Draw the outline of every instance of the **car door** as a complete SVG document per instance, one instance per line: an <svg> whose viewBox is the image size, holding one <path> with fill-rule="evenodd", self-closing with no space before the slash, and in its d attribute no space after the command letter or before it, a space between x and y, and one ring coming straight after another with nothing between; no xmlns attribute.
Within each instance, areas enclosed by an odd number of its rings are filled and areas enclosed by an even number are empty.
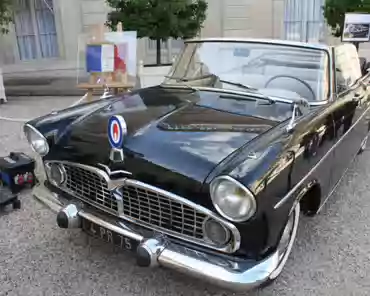
<svg viewBox="0 0 370 296"><path fill-rule="evenodd" d="M299 151L296 155L295 164L292 173L292 183L295 184L307 176L309 172L309 181L314 183L318 182L320 185L321 196L326 196L330 191L332 185L331 180L332 168L334 160L334 155L332 148L335 142L334 124L331 105L326 105L316 107L315 114L310 122L305 128L306 131L300 142L300 147Z"/></svg>
<svg viewBox="0 0 370 296"><path fill-rule="evenodd" d="M367 115L369 112L369 100L366 86L363 82L363 78L361 78L361 71L357 53L351 46L345 45L334 49L335 62L336 68L335 75L337 91L337 97L334 106L333 116L334 120L335 134L334 164L332 174L332 184L337 184L358 152L362 143L368 132L369 126Z"/></svg>

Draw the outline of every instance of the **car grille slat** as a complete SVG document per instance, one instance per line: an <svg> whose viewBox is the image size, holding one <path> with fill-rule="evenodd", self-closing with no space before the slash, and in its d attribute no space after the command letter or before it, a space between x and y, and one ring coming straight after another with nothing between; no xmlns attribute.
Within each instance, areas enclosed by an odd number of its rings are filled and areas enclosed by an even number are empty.
<svg viewBox="0 0 370 296"><path fill-rule="evenodd" d="M121 190L124 199L129 201L123 205L124 215L158 227L181 233L181 234L197 238L203 238L203 232L202 227L203 223L207 217L205 214L200 213L189 207L179 202L172 200L165 196L149 190L132 186L133 185L126 185Z"/></svg>
<svg viewBox="0 0 370 296"><path fill-rule="evenodd" d="M134 180L127 180L125 185L119 189L122 195L122 200L118 200L110 191L106 179L96 173L77 165L63 163L67 176L66 182L60 188L78 198L112 214L126 218L135 223L170 234L183 236L205 242L205 237L203 231L203 225L208 215L161 192L158 192L151 188L147 188L136 184Z"/></svg>

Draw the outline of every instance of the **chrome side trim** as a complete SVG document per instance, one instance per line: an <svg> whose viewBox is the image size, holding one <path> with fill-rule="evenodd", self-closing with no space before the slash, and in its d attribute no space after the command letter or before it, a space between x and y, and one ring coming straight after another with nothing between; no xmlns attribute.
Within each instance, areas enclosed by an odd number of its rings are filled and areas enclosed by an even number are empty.
<svg viewBox="0 0 370 296"><path fill-rule="evenodd" d="M275 204L274 209L278 209L279 208L299 189L316 170L327 158L336 148L343 140L354 128L362 120L365 115L370 109L370 105L369 105L359 118L356 121L338 141L330 148L327 152L311 169L306 175L306 176L301 179L302 180L298 182L279 202ZM325 201L326 202L327 198Z"/></svg>
<svg viewBox="0 0 370 296"><path fill-rule="evenodd" d="M122 219L135 224L168 234L183 240L226 253L232 253L236 251L240 248L241 241L241 237L238 229L232 224L210 210L175 194L136 180L126 178L122 178L112 181L107 173L95 167L68 161L58 161L54 160L45 162L45 166L51 163L59 163L78 167L89 171L95 173L104 179L108 183L108 188L112 193L118 203L118 214L115 212L102 207L95 203L85 199L81 199L74 195L74 193L67 189L61 187L60 189L72 196L97 208L103 211L114 215ZM160 227L159 227L133 219L122 214L123 212L122 198L118 191L119 188L124 186L129 185L157 192L158 193L171 199L175 200L200 212L217 221L227 228L231 233L232 240L226 245L221 247L196 239L185 236L173 231Z"/></svg>
<svg viewBox="0 0 370 296"><path fill-rule="evenodd" d="M347 167L344 172L335 185L331 190L327 196L321 204L319 208L316 212L317 215L322 209L325 205L326 203L335 191L343 179L349 169L349 167Z"/></svg>
<svg viewBox="0 0 370 296"><path fill-rule="evenodd" d="M231 37L207 37L203 38L195 38L189 39L184 41L184 43L191 43L214 42L224 42L247 43L260 43L280 45L284 45L297 47L313 49L320 50L329 50L332 46L320 43L311 43L305 42L295 41L280 39L272 39L264 38L266 39L258 38L249 38L237 37L239 38Z"/></svg>

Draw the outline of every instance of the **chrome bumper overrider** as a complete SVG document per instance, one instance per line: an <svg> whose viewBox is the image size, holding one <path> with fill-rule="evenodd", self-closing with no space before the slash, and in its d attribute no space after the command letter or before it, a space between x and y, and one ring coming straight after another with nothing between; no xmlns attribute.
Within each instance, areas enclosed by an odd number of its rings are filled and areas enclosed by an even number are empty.
<svg viewBox="0 0 370 296"><path fill-rule="evenodd" d="M193 276L231 290L249 290L257 287L269 278L270 274L276 269L278 262L278 253L274 253L267 258L261 261L231 261L222 257L197 251L172 242L161 243L161 240L156 238L144 238L142 235L128 229L118 226L118 224L111 223L109 219L99 216L84 209L78 211L77 215L119 234L140 242L141 249L147 250L151 255L152 266L157 265L176 270L183 273ZM63 197L59 196L46 188L42 183L33 188L33 196L57 214L70 203L64 204Z"/></svg>

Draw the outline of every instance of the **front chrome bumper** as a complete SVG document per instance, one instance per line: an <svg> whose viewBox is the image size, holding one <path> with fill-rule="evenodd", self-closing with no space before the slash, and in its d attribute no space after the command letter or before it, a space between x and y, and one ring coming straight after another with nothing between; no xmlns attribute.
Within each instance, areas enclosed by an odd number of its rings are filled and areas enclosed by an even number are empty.
<svg viewBox="0 0 370 296"><path fill-rule="evenodd" d="M223 257L197 251L176 243L170 242L162 245L155 238L149 239L145 238L141 235L112 223L108 220L98 216L84 209L78 212L78 215L99 225L119 234L138 241L145 247L150 247L154 245L158 252L155 252L155 265L166 267L212 283L225 288L233 290L250 290L257 287L267 280L278 264L278 252L274 253L267 258L261 261L252 261L248 260L242 261L232 261L224 259ZM33 188L33 196L57 214L68 204L64 204L63 197L59 196L46 188L42 183Z"/></svg>

